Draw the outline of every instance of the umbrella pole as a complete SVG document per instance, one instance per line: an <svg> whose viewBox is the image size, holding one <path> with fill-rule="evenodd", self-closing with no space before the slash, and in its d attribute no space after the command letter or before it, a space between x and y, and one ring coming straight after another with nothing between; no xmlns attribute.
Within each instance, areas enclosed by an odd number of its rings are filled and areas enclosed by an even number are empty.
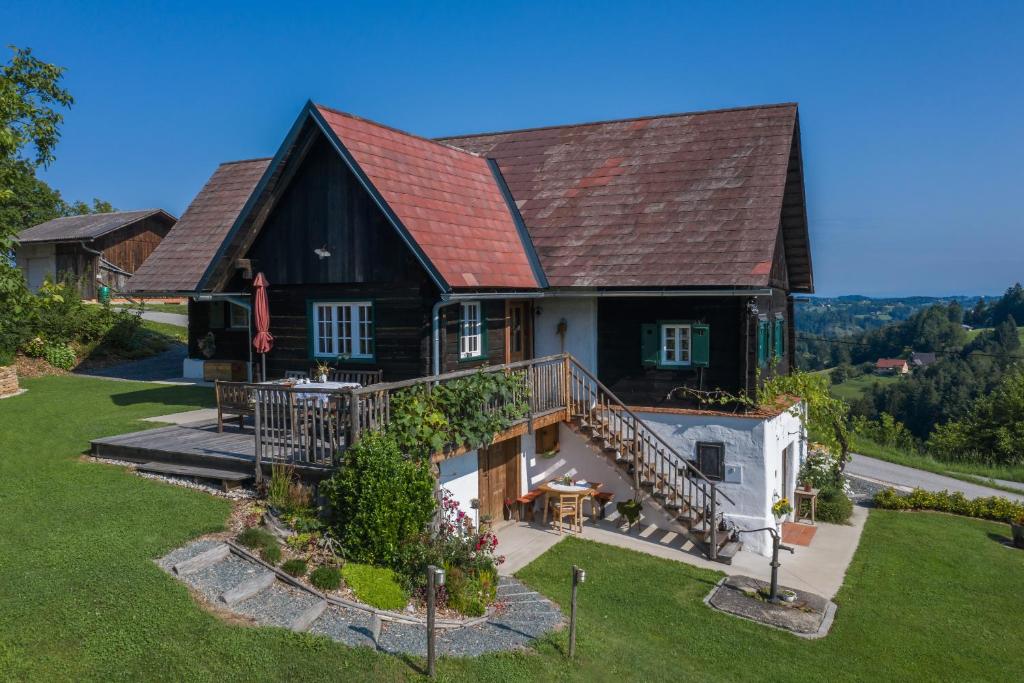
<svg viewBox="0 0 1024 683"><path fill-rule="evenodd" d="M266 370L266 353L261 353L262 362L262 366L261 381L267 381Z"/></svg>

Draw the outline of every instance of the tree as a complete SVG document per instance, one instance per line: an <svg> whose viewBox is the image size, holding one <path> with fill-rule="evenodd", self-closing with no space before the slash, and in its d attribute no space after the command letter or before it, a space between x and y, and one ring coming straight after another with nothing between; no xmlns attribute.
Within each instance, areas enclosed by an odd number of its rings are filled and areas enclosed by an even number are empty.
<svg viewBox="0 0 1024 683"><path fill-rule="evenodd" d="M970 455L977 460L1005 465L1018 465L1024 462L1024 371L1017 367L1005 376L994 391L978 398L963 419L949 422L937 427L928 442L929 450L939 458L960 459Z"/></svg>
<svg viewBox="0 0 1024 683"><path fill-rule="evenodd" d="M994 331L996 340L1004 353L1011 353L1020 348L1020 342L1018 334L1017 325L1013 314L1008 314L1005 320L997 325Z"/></svg>
<svg viewBox="0 0 1024 683"><path fill-rule="evenodd" d="M59 127L63 120L61 109L69 107L74 102L69 92L60 86L64 69L44 62L33 56L29 48L14 48L13 58L0 68L0 213L0 255L6 255L13 246L18 232L28 226L26 222L41 216L43 220L54 217L51 213L63 207L58 194L35 177L34 172L37 167L47 165L54 160L54 149L59 139Z"/></svg>

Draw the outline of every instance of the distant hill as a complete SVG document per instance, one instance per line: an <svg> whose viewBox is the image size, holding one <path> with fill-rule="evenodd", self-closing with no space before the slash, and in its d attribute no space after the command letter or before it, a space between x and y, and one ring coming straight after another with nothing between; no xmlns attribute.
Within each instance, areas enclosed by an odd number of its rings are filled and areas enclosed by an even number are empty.
<svg viewBox="0 0 1024 683"><path fill-rule="evenodd" d="M885 325L906 320L917 311L935 304L947 305L955 301L965 310L973 308L981 298L993 299L979 295L964 295L941 297L916 296L904 297L876 298L853 294L834 297L813 297L796 302L796 331L815 336L830 337L844 337L879 328Z"/></svg>

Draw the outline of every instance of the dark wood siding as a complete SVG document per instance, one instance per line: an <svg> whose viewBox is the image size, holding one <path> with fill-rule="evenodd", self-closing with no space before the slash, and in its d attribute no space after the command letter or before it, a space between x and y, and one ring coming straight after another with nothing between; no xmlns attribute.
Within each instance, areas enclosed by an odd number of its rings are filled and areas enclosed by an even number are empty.
<svg viewBox="0 0 1024 683"><path fill-rule="evenodd" d="M786 374L790 371L793 350L794 332L794 324L791 305L787 293L780 289L774 289L771 296L762 296L756 297L756 303L758 310L758 316L765 316L771 327L777 314L781 314L785 317L787 340L785 347L786 353L781 359L762 368L760 373L762 381L773 373ZM746 385L752 391L758 381L757 372L758 368L757 353L757 318L748 315L747 324L747 334L749 341L746 360L747 374ZM773 352L769 347L769 357L773 358Z"/></svg>
<svg viewBox="0 0 1024 683"><path fill-rule="evenodd" d="M317 138L271 212L248 253L255 271L262 271L273 285L388 282L401 277L406 269L423 270L417 262L410 263L411 253L369 195L322 135L317 133ZM325 246L332 256L320 259L313 251ZM413 278L418 282L420 278L418 272Z"/></svg>
<svg viewBox="0 0 1024 683"><path fill-rule="evenodd" d="M55 261L56 275L59 280L69 280L75 283L81 297L85 299L94 299L96 295L96 286L95 277L97 270L97 257L83 249L79 242L55 243Z"/></svg>
<svg viewBox="0 0 1024 683"><path fill-rule="evenodd" d="M151 216L96 240L92 248L103 253L104 258L119 268L134 273L148 257L169 231L173 224L170 219L158 215Z"/></svg>
<svg viewBox="0 0 1024 683"><path fill-rule="evenodd" d="M743 387L743 321L746 304L742 298L723 297L679 298L601 298L598 304L598 365L600 379L626 402L636 405L673 405L665 397L672 388L683 386L707 390L720 388L734 393ZM708 368L665 369L644 367L641 363L641 326L661 321L703 322L710 326L710 362Z"/></svg>
<svg viewBox="0 0 1024 683"><path fill-rule="evenodd" d="M215 351L211 358L218 360L234 360L249 361L248 329L233 329L229 327L230 320L227 301L198 302L190 300L188 306L189 323L188 348L189 356L195 358L204 358L198 347L199 341L210 332L214 334Z"/></svg>
<svg viewBox="0 0 1024 683"><path fill-rule="evenodd" d="M486 326L486 341L487 353L485 358L469 361L459 361L460 345L459 331L461 307L456 303L442 309L442 339L443 359L442 372L446 372L505 363L505 332L506 316L505 300L481 300Z"/></svg>

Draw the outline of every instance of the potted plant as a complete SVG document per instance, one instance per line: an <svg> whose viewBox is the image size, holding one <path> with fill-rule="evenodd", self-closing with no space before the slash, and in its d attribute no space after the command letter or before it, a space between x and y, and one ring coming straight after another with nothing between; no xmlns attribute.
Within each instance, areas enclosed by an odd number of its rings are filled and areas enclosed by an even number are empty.
<svg viewBox="0 0 1024 683"><path fill-rule="evenodd" d="M806 492L810 492L812 489L812 485L810 481L805 479L802 483L803 490Z"/></svg>
<svg viewBox="0 0 1024 683"><path fill-rule="evenodd" d="M326 383L331 369L329 365L321 361L316 364L314 371L314 376L317 381L321 383Z"/></svg>
<svg viewBox="0 0 1024 683"><path fill-rule="evenodd" d="M488 514L484 514L480 516L479 529L480 533L486 533L490 531L493 525L493 519L492 515Z"/></svg>
<svg viewBox="0 0 1024 683"><path fill-rule="evenodd" d="M794 510L788 498L781 498L772 505L772 512L776 519L780 519L788 515Z"/></svg>
<svg viewBox="0 0 1024 683"><path fill-rule="evenodd" d="M1010 522L1014 547L1024 549L1024 513Z"/></svg>
<svg viewBox="0 0 1024 683"><path fill-rule="evenodd" d="M566 486L571 486L573 483L571 476L568 474L564 474L560 479L560 483Z"/></svg>
<svg viewBox="0 0 1024 683"><path fill-rule="evenodd" d="M635 524L639 519L642 509L642 504L638 498L634 498L628 501L620 502L616 503L616 508L620 515L627 520L627 530Z"/></svg>
<svg viewBox="0 0 1024 683"><path fill-rule="evenodd" d="M778 597L782 600L787 603L793 603L796 599L797 595L795 591L788 589L780 589L778 592Z"/></svg>

